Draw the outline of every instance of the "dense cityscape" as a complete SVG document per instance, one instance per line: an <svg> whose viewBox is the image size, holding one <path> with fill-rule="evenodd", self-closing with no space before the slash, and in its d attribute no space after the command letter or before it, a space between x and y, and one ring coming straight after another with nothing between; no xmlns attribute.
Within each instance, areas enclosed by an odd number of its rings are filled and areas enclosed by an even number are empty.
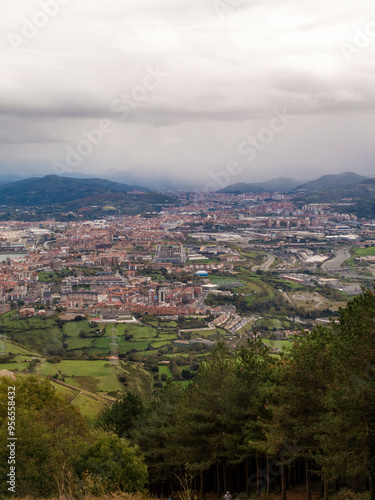
<svg viewBox="0 0 375 500"><path fill-rule="evenodd" d="M19 391L35 391L28 385L37 383L27 377L36 376L39 382L50 380L43 390L60 394L68 405L74 406L81 418L140 445L145 458L135 457L132 460L146 460L148 475L139 463L137 480L127 487L114 478L114 464L106 474L97 476L88 461L83 470L95 481L91 486L84 474L74 467L78 476L70 486L76 492L103 493L120 489L128 491L142 488L147 476L149 491L163 497L163 491L199 489L201 494L214 489L218 495L233 483L233 473L248 479L236 479L237 491L246 490L249 495L254 487L259 495L262 489L261 469L264 458L251 458L256 447L274 446L266 430L269 416L259 413L259 429L254 450L252 444L246 453L230 450L240 465L232 465L224 458L229 451L224 445L221 470L205 465L200 451L195 459L198 465L187 467L189 453L196 453L187 440L179 461L173 464L164 458L169 450L188 439L186 432L173 427L171 433L182 433L179 444L166 440L155 463L153 441L165 425L171 425L174 410L187 416L197 403L192 400L190 409L184 406L195 390L206 392L209 374L217 363L227 365L238 359L208 399L223 398L225 383L233 384L234 407L238 404L236 392L242 390L241 374L236 372L236 364L261 363L262 367L252 382L248 380L246 391L261 391L274 359L283 360L285 355L298 361L299 344L308 346L327 327L327 332L346 323L342 320L347 303L370 289L375 276L375 220L347 211L354 203L309 203L301 200L301 192L230 193L171 191L165 193L167 204L154 210L126 216L115 206L94 206L101 212L102 218L84 218L87 211L82 200L82 211L65 213L59 206L61 218L25 222L33 209L20 205L9 209L18 217L0 222L0 374L21 385ZM266 489L280 488L284 499L286 495L284 445L277 453L280 455L273 487L272 478L266 477ZM164 404L171 405L170 421L152 431L152 422ZM315 453L302 466L310 478L309 467L324 467ZM20 490L39 492L39 484L25 478ZM237 422L247 450L246 425L241 416ZM295 475L301 459L299 451L289 469ZM172 479L175 470L186 469L179 483ZM257 480L250 480L249 467L256 468ZM16 457L16 444L10 450L10 464ZM11 469L11 490L15 484L15 469ZM16 427L8 422L8 431L13 437ZM105 478L106 485L98 489L97 480ZM22 455L29 452L27 447L17 453ZM221 410L210 418L220 418ZM109 434L101 438L108 444ZM184 386L187 393L178 393ZM129 474L126 467L120 474ZM113 441L111 447L121 446Z"/></svg>

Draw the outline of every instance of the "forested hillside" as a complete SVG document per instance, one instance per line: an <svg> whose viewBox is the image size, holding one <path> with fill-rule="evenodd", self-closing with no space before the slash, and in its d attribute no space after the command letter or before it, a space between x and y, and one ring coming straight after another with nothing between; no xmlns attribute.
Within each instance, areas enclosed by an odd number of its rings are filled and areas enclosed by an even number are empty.
<svg viewBox="0 0 375 500"><path fill-rule="evenodd" d="M147 489L151 494L163 497L171 495L182 489L185 493L195 489L197 498L207 493L222 495L227 489L233 493L268 494L281 492L283 500L287 498L288 490L304 484L308 500L316 488L326 497L343 487L358 492L371 491L371 498L375 497L375 296L373 291L366 290L340 311L339 321L327 327L320 327L294 344L290 352L279 357L271 355L267 347L257 340L251 341L239 350L230 352L220 343L207 361L202 363L197 376L185 388L179 384L167 383L157 399L146 405L139 396L129 393L100 416L93 429L73 406L55 393L50 384L35 378L23 378L14 383L3 377L0 384L0 443L0 471L2 478L9 472L7 440L8 434L6 405L8 386L15 385L16 399L17 469L17 494L21 497L29 495L39 498L68 493L73 497L79 494L103 495L113 491L142 491ZM0 493L1 499L9 493L3 480Z"/></svg>

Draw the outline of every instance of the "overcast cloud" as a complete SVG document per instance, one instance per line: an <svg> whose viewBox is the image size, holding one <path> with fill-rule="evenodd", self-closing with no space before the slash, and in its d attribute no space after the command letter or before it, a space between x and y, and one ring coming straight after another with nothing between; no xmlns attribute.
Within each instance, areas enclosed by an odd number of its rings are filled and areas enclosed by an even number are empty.
<svg viewBox="0 0 375 500"><path fill-rule="evenodd" d="M130 170L141 179L165 178L204 184L224 170L232 160L239 165L229 182L265 180L280 175L310 180L324 174L348 171L374 176L375 44L375 8L370 0L132 0L0 0L0 174L9 173L23 175L56 173L65 171L99 175ZM256 154L243 153L249 137L257 139ZM89 132L100 127L103 138ZM91 140L90 151L81 142ZM277 131L270 126L278 123Z"/></svg>

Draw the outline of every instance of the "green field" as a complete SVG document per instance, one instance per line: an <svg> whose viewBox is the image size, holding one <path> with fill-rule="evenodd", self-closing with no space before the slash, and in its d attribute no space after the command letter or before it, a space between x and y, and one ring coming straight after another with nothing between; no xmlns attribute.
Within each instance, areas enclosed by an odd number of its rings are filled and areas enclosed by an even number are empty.
<svg viewBox="0 0 375 500"><path fill-rule="evenodd" d="M107 361L101 360L94 361L90 360L65 360L53 366L57 366L61 372L68 376L108 376L108 374L113 373L113 366L109 365Z"/></svg>
<svg viewBox="0 0 375 500"><path fill-rule="evenodd" d="M42 353L48 350L59 349L62 345L62 333L60 329L57 325L54 317L34 317L23 319L16 319L10 320L13 315L13 311L0 316L0 327L10 340L22 343L22 345Z"/></svg>
<svg viewBox="0 0 375 500"><path fill-rule="evenodd" d="M58 368L59 364L54 364L50 363L45 360L42 360L44 361L40 364L39 364L36 370L39 375L48 376L53 376L57 374L58 374Z"/></svg>
<svg viewBox="0 0 375 500"><path fill-rule="evenodd" d="M60 379L64 375L65 383L74 387L68 387L52 379L51 383L59 394L66 396L73 404L79 408L83 415L93 418L105 407L112 403L106 394L111 392L110 396L116 396L115 392L122 395L125 391L131 391L136 393L146 401L150 400L152 396L152 385L153 377L149 372L145 371L142 364L128 362L110 366L106 361L75 361L64 361L54 364L44 362L38 366L36 375L42 377L58 374ZM126 377L125 386L118 381L117 374ZM29 376L24 373L16 373L17 377ZM12 369L12 364L7 364L7 369ZM82 394L78 395L82 390Z"/></svg>
<svg viewBox="0 0 375 500"><path fill-rule="evenodd" d="M83 415L89 418L96 418L102 410L110 404L108 401L98 396L83 392L79 391L79 389L74 389L59 384L55 382L51 381L51 383L55 388L57 393L64 396L78 408Z"/></svg>
<svg viewBox="0 0 375 500"><path fill-rule="evenodd" d="M142 351L147 349L150 343L149 341L127 341L123 338L125 337L120 337L118 350L122 353L128 353L132 350L138 351Z"/></svg>
<svg viewBox="0 0 375 500"><path fill-rule="evenodd" d="M83 415L92 418L96 418L103 410L106 406L100 401L88 396L83 393L79 393L73 403L73 405L77 407Z"/></svg>
<svg viewBox="0 0 375 500"><path fill-rule="evenodd" d="M77 390L67 387L63 386L52 381L51 380L51 385L56 388L56 393L57 393L64 396L71 402L74 400L79 393L79 390Z"/></svg>
<svg viewBox="0 0 375 500"><path fill-rule="evenodd" d="M68 336L66 340L69 349L74 349L78 355L84 349L90 354L97 354L103 356L107 356L110 352L111 334L114 332L117 337L118 349L119 353L128 353L132 350L141 351L147 349L152 340L156 340L158 346L161 341L166 341L176 336L175 334L165 333L157 337L158 331L155 327L148 325L143 325L130 323L108 324L99 324L94 327L90 327L89 322L86 320L76 322L72 321L64 325L64 333ZM104 327L104 336L89 337L83 338L79 337L80 330L93 334L98 329L102 330ZM126 340L124 336L131 336L131 340Z"/></svg>
<svg viewBox="0 0 375 500"><path fill-rule="evenodd" d="M1 363L0 366L0 370L7 370L15 372L21 372L27 370L27 367L28 369L30 363L20 362L12 362L8 363Z"/></svg>
<svg viewBox="0 0 375 500"><path fill-rule="evenodd" d="M111 341L110 336L115 325L119 353L142 352L148 351L147 355L158 355L158 348L170 344L178 336L174 330L178 324L174 321L156 321L160 329L150 325L124 323L120 324L98 324L92 327L88 320L72 321L61 323L54 317L38 317L10 320L11 312L0 316L0 325L9 338L15 339L23 343L22 347L9 339L7 343L8 351L16 355L11 363L3 364L3 368L19 371L27 370L29 363L24 363L25 360L34 357L61 355L64 359L64 350L73 352L76 357L83 355L95 355L106 358L111 352ZM37 368L37 373L46 376L52 376L57 375L73 385L93 390L108 392L124 389L113 373L108 379L108 369L105 370L106 381L101 379L104 375L99 367L103 367L107 360L96 361L82 360L64 360L53 365L45 360ZM83 338L79 335L83 331L90 335L97 335ZM96 366L94 370L88 371L88 367ZM78 382L74 384L74 377L78 377ZM110 374L114 367L109 367ZM126 341L125 336L132 337ZM98 336L103 332L105 336Z"/></svg>
<svg viewBox="0 0 375 500"><path fill-rule="evenodd" d="M42 271L38 273L38 281L43 282L55 282L57 279L58 278L56 273L51 271L52 272L44 272Z"/></svg>
<svg viewBox="0 0 375 500"><path fill-rule="evenodd" d="M355 252L356 256L360 257L361 256L375 256L375 247L370 247L366 248L356 249Z"/></svg>
<svg viewBox="0 0 375 500"><path fill-rule="evenodd" d="M346 261L345 261L344 265L353 266L358 266L358 260L356 263L355 259L360 257L369 256L375 256L375 247L370 247L366 248L356 248L354 251L352 256Z"/></svg>
<svg viewBox="0 0 375 500"><path fill-rule="evenodd" d="M151 346L156 349L161 347L170 343L169 340L160 340L151 343Z"/></svg>
<svg viewBox="0 0 375 500"><path fill-rule="evenodd" d="M159 365L159 374L165 374L169 376L167 377L173 377L173 375L168 365Z"/></svg>
<svg viewBox="0 0 375 500"><path fill-rule="evenodd" d="M90 327L89 322L86 320L82 320L80 321L70 321L64 324L63 329L66 334L71 337L78 337L81 330L83 330L89 332L95 332L95 330L103 328L103 326L99 324L95 327Z"/></svg>
<svg viewBox="0 0 375 500"><path fill-rule="evenodd" d="M266 338L262 338L262 342L267 345L271 347L275 348L281 351L285 350L286 351L290 350L292 346L292 342L288 340L273 340Z"/></svg>
<svg viewBox="0 0 375 500"><path fill-rule="evenodd" d="M273 317L267 317L267 316L260 319L255 323L254 327L255 331L258 328L263 327L267 327L271 330L275 329L278 330L289 329L292 327L292 323L288 320L280 317L281 318Z"/></svg>
<svg viewBox="0 0 375 500"><path fill-rule="evenodd" d="M52 375L57 374L62 378L64 378L65 382L74 386L93 392L104 392L123 391L123 386L118 380L116 374L117 367L110 365L108 361L100 360L65 360L55 364L45 363L40 367L39 373L42 375Z"/></svg>
<svg viewBox="0 0 375 500"><path fill-rule="evenodd" d="M91 326L88 320L62 322L57 316L10 319L11 313L0 316L0 328L8 335L7 350L15 355L11 363L0 364L0 368L16 372L16 376L25 376L31 362L24 362L33 357L41 358L41 362L36 364L34 372L37 376L50 378L59 393L67 397L85 415L92 418L99 414L105 404L109 404L104 400L96 400L95 395L109 395L115 397L127 391L132 391L138 394L145 400L150 400L155 390L153 374L143 368L144 358L154 358L156 364L159 359L175 355L183 357L191 356L191 352L181 355L171 343L178 337L176 331L178 325L177 321L168 321L149 318L154 324L98 324ZM121 362L117 365L111 365L107 359L79 359L80 356L95 354L105 358L109 355L112 329L115 325L119 353L140 352L139 362L132 361ZM168 366L162 365L159 373L172 377ZM197 336L212 335L215 331L197 331ZM63 359L66 351L78 357L74 359ZM62 361L50 362L46 360L59 355ZM61 386L58 381L64 382L72 387ZM90 335L90 337L82 337L82 331ZM12 339L18 340L19 344Z"/></svg>
<svg viewBox="0 0 375 500"><path fill-rule="evenodd" d="M240 287L244 285L244 283L235 277L225 276L220 276L210 275L209 279L210 279L211 283L217 285L227 287Z"/></svg>
<svg viewBox="0 0 375 500"><path fill-rule="evenodd" d="M27 358L34 357L38 357L39 355L38 353L30 349L25 348L20 346L13 342L6 340L6 352L10 354L17 354L26 356Z"/></svg>
<svg viewBox="0 0 375 500"><path fill-rule="evenodd" d="M170 340L170 341L175 339L179 336L175 333L164 333L164 332L158 335L157 339L162 340Z"/></svg>

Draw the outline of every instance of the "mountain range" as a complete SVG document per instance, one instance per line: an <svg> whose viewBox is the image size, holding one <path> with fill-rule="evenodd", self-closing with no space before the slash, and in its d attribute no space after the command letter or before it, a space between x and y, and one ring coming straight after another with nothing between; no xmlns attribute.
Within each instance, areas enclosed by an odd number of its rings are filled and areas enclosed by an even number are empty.
<svg viewBox="0 0 375 500"><path fill-rule="evenodd" d="M304 184L296 186L295 190L304 190L307 195L314 192L332 188L335 189L339 187L343 187L352 184L365 180L367 177L351 172L344 172L344 173L333 175L325 175L315 180L310 181Z"/></svg>
<svg viewBox="0 0 375 500"><path fill-rule="evenodd" d="M271 180L258 183L237 183L226 187L218 191L220 193L230 193L234 194L251 193L271 192L278 191L287 192L291 191L301 185L304 181L291 178L281 177L276 178Z"/></svg>
<svg viewBox="0 0 375 500"><path fill-rule="evenodd" d="M304 191L306 194L321 190L343 186L364 180L366 177L350 172L347 172L339 174L325 175L315 180L304 182L303 181L291 178L280 177L264 182L247 184L249 183L239 183L228 186L218 191L220 193L231 193L236 194L247 193L274 192L291 192Z"/></svg>
<svg viewBox="0 0 375 500"><path fill-rule="evenodd" d="M102 210L117 213L139 213L145 211L158 211L162 206L177 202L174 198L152 191L148 188L126 184L98 178L83 178L52 175L48 175L44 177L36 177L10 182L15 176L0 176L0 206L5 207L42 207L44 212L52 207L59 210L93 212L99 216ZM306 182L290 178L281 177L260 183L240 183L229 186L219 191L221 193L256 193L277 191L292 194L295 200L304 203L345 203L345 210L366 217L375 217L375 179L370 179L352 172L345 172L337 175L326 175L312 181Z"/></svg>

